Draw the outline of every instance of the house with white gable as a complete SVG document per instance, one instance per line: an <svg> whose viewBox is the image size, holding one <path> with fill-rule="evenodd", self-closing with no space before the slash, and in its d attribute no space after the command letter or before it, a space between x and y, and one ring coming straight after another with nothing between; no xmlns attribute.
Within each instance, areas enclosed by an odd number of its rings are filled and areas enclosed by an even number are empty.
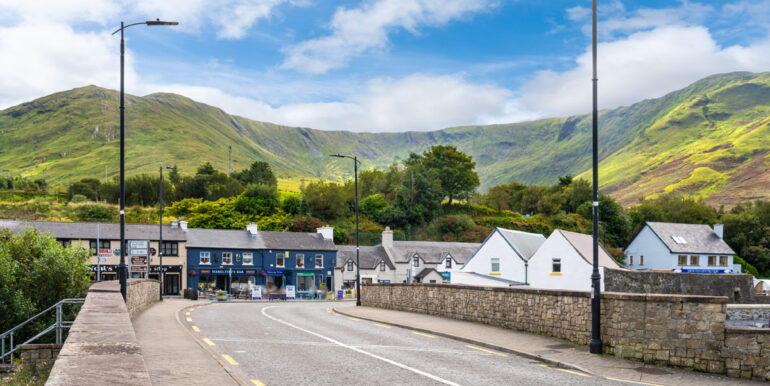
<svg viewBox="0 0 770 386"><path fill-rule="evenodd" d="M593 237L589 235L561 230L557 229L553 232L532 257L529 261L529 285L534 288L591 291L591 277L593 270ZM623 269L600 244L599 255L600 274L603 278L603 268Z"/></svg>
<svg viewBox="0 0 770 386"><path fill-rule="evenodd" d="M464 274L453 277L451 281L453 284L492 285L496 283L502 286L509 286L513 284L528 284L528 268L529 260L546 240L544 235L500 228L498 227L489 235L469 260L465 263L460 272L468 273L473 275Z"/></svg>
<svg viewBox="0 0 770 386"><path fill-rule="evenodd" d="M722 224L715 224L713 230L709 225L653 222L646 222L625 250L626 258L626 265L630 268L638 270L666 270L679 272L702 273L741 273L733 268L733 257L735 253L723 239L724 228Z"/></svg>

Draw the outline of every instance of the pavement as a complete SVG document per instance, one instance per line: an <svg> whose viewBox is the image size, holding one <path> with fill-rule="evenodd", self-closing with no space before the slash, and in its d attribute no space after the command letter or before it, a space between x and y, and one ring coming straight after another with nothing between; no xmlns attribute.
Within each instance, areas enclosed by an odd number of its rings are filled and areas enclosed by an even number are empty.
<svg viewBox="0 0 770 386"><path fill-rule="evenodd" d="M607 355L595 355L588 353L588 348L558 339L476 323L423 314L398 311L369 307L357 307L351 304L333 306L333 311L343 315L439 336L540 361L556 367L580 371L592 375L615 381L659 385L693 385L760 384L762 383L727 377L723 375L701 373L684 369L657 366L620 359Z"/></svg>
<svg viewBox="0 0 770 386"><path fill-rule="evenodd" d="M150 379L153 385L236 385L240 384L231 375L222 364L194 339L189 330L184 327L179 319L179 315L208 304L208 301L197 301L175 298L167 298L162 302L156 303L136 316L132 321L145 365L150 375Z"/></svg>

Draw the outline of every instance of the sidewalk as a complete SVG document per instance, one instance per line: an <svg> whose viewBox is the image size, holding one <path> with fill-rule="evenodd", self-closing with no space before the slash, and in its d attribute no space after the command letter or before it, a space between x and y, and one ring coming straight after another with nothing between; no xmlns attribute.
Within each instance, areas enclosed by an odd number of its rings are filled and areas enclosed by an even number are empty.
<svg viewBox="0 0 770 386"><path fill-rule="evenodd" d="M194 301L178 298L168 298L162 302L156 303L136 316L132 321L137 339L140 346L145 365L150 375L152 385L234 385L238 384L212 356L202 348L177 319L177 311L187 307L201 306L209 303L204 301Z"/></svg>
<svg viewBox="0 0 770 386"><path fill-rule="evenodd" d="M563 340L476 323L451 319L430 315L351 305L335 305L334 311L343 315L396 326L440 336L541 361L557 367L572 369L613 380L628 381L636 383L683 386L690 385L761 384L761 383L732 378L721 375L700 373L682 369L654 366L638 362L624 360L605 355L593 355L587 352L589 348L569 343Z"/></svg>

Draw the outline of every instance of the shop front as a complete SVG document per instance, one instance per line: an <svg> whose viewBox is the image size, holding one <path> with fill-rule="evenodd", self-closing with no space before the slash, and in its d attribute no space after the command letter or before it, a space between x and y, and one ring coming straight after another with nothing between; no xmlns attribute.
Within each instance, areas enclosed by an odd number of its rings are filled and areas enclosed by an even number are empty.
<svg viewBox="0 0 770 386"><path fill-rule="evenodd" d="M233 268L201 268L196 271L195 269L190 269L188 281L191 288L196 288L202 292L213 292L218 290L222 290L233 295L235 297L246 296L254 285L265 285L264 279L259 276L259 272L255 269Z"/></svg>

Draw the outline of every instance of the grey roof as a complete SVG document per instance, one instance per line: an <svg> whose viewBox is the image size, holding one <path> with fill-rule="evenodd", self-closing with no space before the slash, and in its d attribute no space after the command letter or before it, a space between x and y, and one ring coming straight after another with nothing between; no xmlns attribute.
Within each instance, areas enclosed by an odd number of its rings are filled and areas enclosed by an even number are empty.
<svg viewBox="0 0 770 386"><path fill-rule="evenodd" d="M300 251L307 250L333 251L337 250L332 240L324 239L320 233L283 232L265 231L258 231L255 238L248 231L244 230L188 229L187 248L224 248L247 249L265 249L296 250Z"/></svg>
<svg viewBox="0 0 770 386"><path fill-rule="evenodd" d="M53 237L61 239L96 239L97 233L97 224L99 224L99 238L106 240L120 240L120 227L118 223L74 222L25 221L13 220L0 220L0 229L8 228L15 232L23 231L25 228L32 227L43 233L50 233ZM131 240L158 240L160 228L156 225L136 224L126 224L125 233L125 238ZM185 231L166 225L163 228L163 241L186 241Z"/></svg>
<svg viewBox="0 0 770 386"><path fill-rule="evenodd" d="M331 239L324 239L323 235L319 233L285 232L267 231L258 231L258 237L262 238L265 248L270 249L308 250L336 251L338 249Z"/></svg>
<svg viewBox="0 0 770 386"><path fill-rule="evenodd" d="M432 268L425 268L415 275L415 279L422 279L429 275L431 272L435 272L435 273L440 275L436 269Z"/></svg>
<svg viewBox="0 0 770 386"><path fill-rule="evenodd" d="M460 264L463 264L474 254L481 244L477 243L445 242L423 241L394 241L391 249L392 255L396 263L405 263L411 261L416 252L425 263L436 264L443 262L447 254L451 255L454 260Z"/></svg>
<svg viewBox="0 0 770 386"><path fill-rule="evenodd" d="M560 232L584 260L589 264L593 265L593 237L590 235L557 229L553 232ZM609 254L600 244L599 247L599 265L603 267L619 269L623 269Z"/></svg>
<svg viewBox="0 0 770 386"><path fill-rule="evenodd" d="M385 249L381 246L361 246L359 250L360 269L376 269L382 260L383 260L390 269L396 269L388 257ZM337 246L338 250L337 267L342 267L349 259L356 263L356 247L354 246L342 245L344 246Z"/></svg>
<svg viewBox="0 0 770 386"><path fill-rule="evenodd" d="M472 275L480 277L491 280L498 281L508 284L510 286L523 286L527 284L521 282L505 279L504 278L487 275L475 272L463 272L463 273Z"/></svg>
<svg viewBox="0 0 770 386"><path fill-rule="evenodd" d="M516 251L520 256L526 260L530 259L544 242L547 239L541 234L525 232L500 228L496 228L500 233Z"/></svg>
<svg viewBox="0 0 770 386"><path fill-rule="evenodd" d="M646 222L646 225L659 237L672 253L724 254L731 255L736 254L727 244L724 240L718 237L708 225L654 222ZM674 240L674 236L681 237L687 244L678 243Z"/></svg>

